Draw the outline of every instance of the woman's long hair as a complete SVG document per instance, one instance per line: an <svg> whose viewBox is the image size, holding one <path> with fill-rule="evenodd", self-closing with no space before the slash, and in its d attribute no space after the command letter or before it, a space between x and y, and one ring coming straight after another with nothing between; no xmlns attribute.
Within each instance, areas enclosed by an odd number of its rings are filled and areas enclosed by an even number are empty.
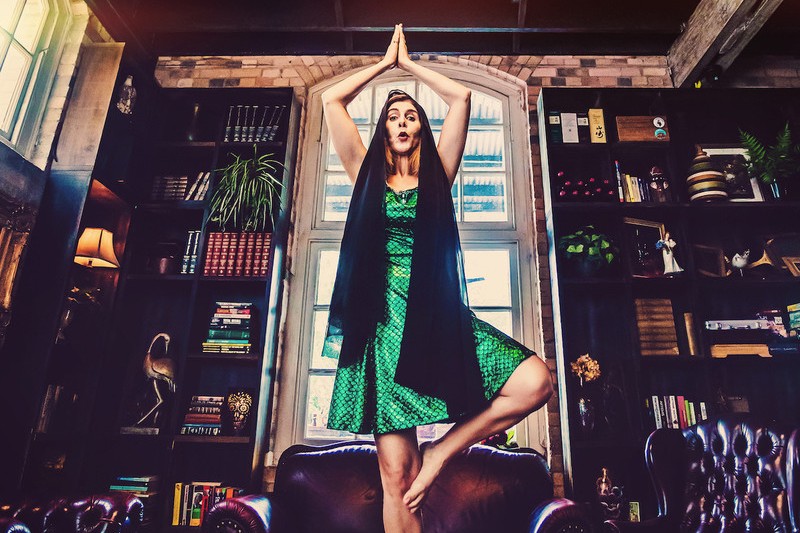
<svg viewBox="0 0 800 533"><path fill-rule="evenodd" d="M339 366L349 366L362 361L366 347L384 313L386 287L385 230L386 161L385 144L387 110L393 98L399 94L410 100L417 110L420 120L419 187L414 228L414 239L406 316L395 382L423 394L443 399L447 404L450 417L454 418L480 408L486 401L476 355L463 266L463 260L449 181L440 160L427 116L417 102L401 91L391 91L383 108L355 184L345 226L330 308L328 334L342 336Z"/></svg>

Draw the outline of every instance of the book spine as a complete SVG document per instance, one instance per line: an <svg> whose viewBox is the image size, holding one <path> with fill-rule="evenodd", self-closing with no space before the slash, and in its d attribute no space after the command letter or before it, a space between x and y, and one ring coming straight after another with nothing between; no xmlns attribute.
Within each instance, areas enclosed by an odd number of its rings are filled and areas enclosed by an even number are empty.
<svg viewBox="0 0 800 533"><path fill-rule="evenodd" d="M244 253L243 270L242 276L249 277L253 275L253 255L255 240L255 232L246 232L246 240Z"/></svg>
<svg viewBox="0 0 800 533"><path fill-rule="evenodd" d="M182 499L183 487L183 482L176 482L174 487L173 502L172 517L171 526L180 526L180 515Z"/></svg>
<svg viewBox="0 0 800 533"><path fill-rule="evenodd" d="M266 118L271 106L264 106L264 111L261 117L261 119L256 131L255 138L255 142L263 142L265 138L264 135L265 126L266 122Z"/></svg>
<svg viewBox="0 0 800 533"><path fill-rule="evenodd" d="M625 198L622 173L621 173L619 161L615 159L615 169L619 202L625 202Z"/></svg>
<svg viewBox="0 0 800 533"><path fill-rule="evenodd" d="M253 276L260 276L261 263L264 245L264 238L263 233L257 233L255 237L254 245L253 270Z"/></svg>
<svg viewBox="0 0 800 533"><path fill-rule="evenodd" d="M239 233L229 233L229 239L227 251L226 256L226 265L224 275L231 278L234 274L235 268L236 253L238 245L238 241Z"/></svg>
<svg viewBox="0 0 800 533"><path fill-rule="evenodd" d="M684 429L688 426L686 418L685 403L685 399L681 394L676 397L676 405L678 413L679 429Z"/></svg>
<svg viewBox="0 0 800 533"><path fill-rule="evenodd" d="M561 114L556 111L549 111L547 119L549 133L551 142L555 144L559 144L563 143L563 140L561 126Z"/></svg>
<svg viewBox="0 0 800 533"><path fill-rule="evenodd" d="M670 419L672 423L672 427L675 429L680 429L680 422L677 404L676 398L673 394L668 396L669 403L670 415Z"/></svg>
<svg viewBox="0 0 800 533"><path fill-rule="evenodd" d="M264 243L263 248L259 273L259 277L266 277L268 269L270 257L271 233L264 233L263 239Z"/></svg>
<svg viewBox="0 0 800 533"><path fill-rule="evenodd" d="M579 112L577 115L577 130L579 143L586 144L590 143L591 139L588 113L583 112Z"/></svg>
<svg viewBox="0 0 800 533"><path fill-rule="evenodd" d="M577 113L561 113L561 122L562 138L564 143L579 143L577 117Z"/></svg>
<svg viewBox="0 0 800 533"><path fill-rule="evenodd" d="M280 121L282 117L283 113L287 106L285 105L277 106L277 114L271 119L269 127L269 132L268 141L274 141L279 130Z"/></svg>
<svg viewBox="0 0 800 533"><path fill-rule="evenodd" d="M233 272L233 275L239 277L243 276L244 270L244 265L246 242L247 237L245 233L241 232L237 236L237 240L235 260L235 264Z"/></svg>
<svg viewBox="0 0 800 533"><path fill-rule="evenodd" d="M241 121L241 113L243 106L241 105L237 105L236 121L233 130L233 136L232 138L233 142L240 142L242 139L241 134L242 130Z"/></svg>
<svg viewBox="0 0 800 533"><path fill-rule="evenodd" d="M656 429L660 429L664 427L663 422L661 416L659 405L659 399L657 395L652 395L651 399L653 407L654 420Z"/></svg>
<svg viewBox="0 0 800 533"><path fill-rule="evenodd" d="M232 104L229 108L229 112L228 114L224 132L223 142L230 142L232 138L233 131L232 118L234 107Z"/></svg>
<svg viewBox="0 0 800 533"><path fill-rule="evenodd" d="M708 415L705 402L701 402L699 403L700 413L700 417L702 421L704 421L708 419Z"/></svg>
<svg viewBox="0 0 800 533"><path fill-rule="evenodd" d="M200 230L193 230L194 236L192 243L192 246L190 252L189 258L188 273L193 274L196 272L200 234Z"/></svg>

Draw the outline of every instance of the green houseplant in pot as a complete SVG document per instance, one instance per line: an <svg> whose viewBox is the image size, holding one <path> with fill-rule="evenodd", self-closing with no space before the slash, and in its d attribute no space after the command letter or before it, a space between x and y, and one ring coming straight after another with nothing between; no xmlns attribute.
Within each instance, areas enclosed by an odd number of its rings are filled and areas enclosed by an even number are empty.
<svg viewBox="0 0 800 533"><path fill-rule="evenodd" d="M747 153L747 168L750 175L769 187L775 200L789 195L796 196L800 186L797 182L800 178L800 145L793 145L788 121L785 126L777 136L774 146L766 146L753 135L740 129L740 140Z"/></svg>
<svg viewBox="0 0 800 533"><path fill-rule="evenodd" d="M558 249L567 266L573 273L583 276L597 275L609 270L617 260L619 252L612 239L603 233L597 231L593 225L587 225L580 228L573 233L560 237L558 244Z"/></svg>
<svg viewBox="0 0 800 533"><path fill-rule="evenodd" d="M258 154L257 147L253 145L253 157L247 158L233 153L233 161L227 166L218 170L220 177L216 185L210 201L210 220L218 225L221 231L235 230L260 232L274 227L274 204L279 198L283 183L282 178L286 170L282 163L275 159L273 154Z"/></svg>

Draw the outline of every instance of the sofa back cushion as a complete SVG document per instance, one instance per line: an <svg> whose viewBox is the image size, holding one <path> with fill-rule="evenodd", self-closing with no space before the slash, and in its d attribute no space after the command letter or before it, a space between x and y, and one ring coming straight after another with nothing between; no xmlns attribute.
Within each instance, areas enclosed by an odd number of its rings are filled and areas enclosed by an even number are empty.
<svg viewBox="0 0 800 533"><path fill-rule="evenodd" d="M452 460L432 488L422 509L425 533L502 531L509 533L527 531L530 513L539 502L552 497L553 487L544 457L531 450L509 452L477 445ZM288 513L296 533L312 532L341 533L382 533L382 491L375 447L370 443L346 443L324 447L294 446L282 454L277 470L275 484L275 497Z"/></svg>
<svg viewBox="0 0 800 533"><path fill-rule="evenodd" d="M730 417L706 421L684 430L687 449L687 470L685 500L685 513L681 526L682 531L757 531L774 532L791 530L788 517L785 467L787 438L785 434L749 418L741 417Z"/></svg>

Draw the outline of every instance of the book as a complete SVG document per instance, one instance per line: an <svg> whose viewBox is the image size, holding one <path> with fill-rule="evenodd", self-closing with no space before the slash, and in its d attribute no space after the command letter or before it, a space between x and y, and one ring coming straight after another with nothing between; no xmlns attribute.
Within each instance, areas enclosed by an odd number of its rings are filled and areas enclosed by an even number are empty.
<svg viewBox="0 0 800 533"><path fill-rule="evenodd" d="M652 395L650 399L652 403L654 420L656 429L659 429L664 427L661 415L659 404L659 397L656 395Z"/></svg>
<svg viewBox="0 0 800 533"><path fill-rule="evenodd" d="M578 112L576 122L577 126L578 140L579 143L591 143L591 135L589 118L587 112Z"/></svg>
<svg viewBox="0 0 800 533"><path fill-rule="evenodd" d="M561 113L556 111L548 111L547 119L548 131L551 142L555 144L559 144L563 142L561 123Z"/></svg>
<svg viewBox="0 0 800 533"><path fill-rule="evenodd" d="M561 125L562 139L564 143L579 143L577 117L577 113L561 113Z"/></svg>
<svg viewBox="0 0 800 533"><path fill-rule="evenodd" d="M679 394L676 398L676 405L678 413L679 425L679 429L684 429L688 427L685 408L685 397Z"/></svg>
<svg viewBox="0 0 800 533"><path fill-rule="evenodd" d="M603 113L603 109L593 108L588 109L588 115L590 134L590 143L607 143L607 139Z"/></svg>
<svg viewBox="0 0 800 533"><path fill-rule="evenodd" d="M677 397L673 395L669 395L667 398L669 403L669 418L671 423L671 427L675 429L680 429L680 421L676 398Z"/></svg>

